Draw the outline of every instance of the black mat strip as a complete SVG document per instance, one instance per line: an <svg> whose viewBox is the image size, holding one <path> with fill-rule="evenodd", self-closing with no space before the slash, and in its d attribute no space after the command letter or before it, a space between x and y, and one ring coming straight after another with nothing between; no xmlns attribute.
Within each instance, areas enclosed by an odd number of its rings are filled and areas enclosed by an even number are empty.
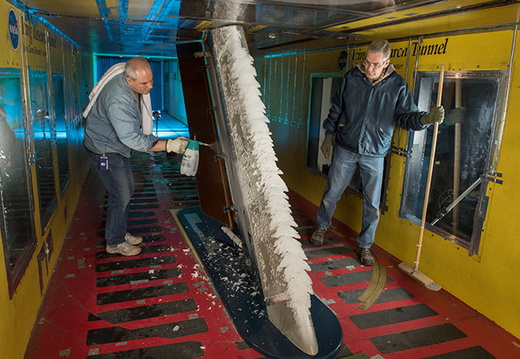
<svg viewBox="0 0 520 359"><path fill-rule="evenodd" d="M146 226L148 227L144 227L132 228L130 231L135 235L149 234L150 233L162 232L162 227L158 226ZM103 229L97 232L96 231L96 236L101 238L105 238L105 230ZM104 224L103 222L103 226L104 228Z"/></svg>
<svg viewBox="0 0 520 359"><path fill-rule="evenodd" d="M137 219L129 220L128 222L128 226L133 226L150 224L154 224L158 223L158 222L157 218L147 218L145 219Z"/></svg>
<svg viewBox="0 0 520 359"><path fill-rule="evenodd" d="M110 323L115 324L145 319L163 317L163 316L195 311L199 308L192 298L175 301L129 308L125 309L110 311L99 313L96 317L100 320L104 320Z"/></svg>
<svg viewBox="0 0 520 359"><path fill-rule="evenodd" d="M147 258L138 259L113 262L100 263L96 265L96 271L99 272L119 270L126 269L135 268L139 268L153 266L158 266L166 264L171 264L176 262L175 256L162 256Z"/></svg>
<svg viewBox="0 0 520 359"><path fill-rule="evenodd" d="M395 301L409 299L415 297L403 288L393 288L391 289L384 290L375 303L382 303ZM357 299L366 291L366 288L361 289L343 292L339 292L338 295L346 304L353 304L361 302Z"/></svg>
<svg viewBox="0 0 520 359"><path fill-rule="evenodd" d="M158 202L158 199L155 197L148 197L143 199L141 198L136 198L131 200L131 204L149 203L152 202Z"/></svg>
<svg viewBox="0 0 520 359"><path fill-rule="evenodd" d="M336 260L324 262L316 263L310 263L311 270L313 273L322 272L333 270L344 269L348 267L355 266L359 266L360 264L358 258L346 258L344 259Z"/></svg>
<svg viewBox="0 0 520 359"><path fill-rule="evenodd" d="M465 338L467 335L452 324L443 324L441 325L412 330L400 333L381 336L370 339L371 341L382 354L392 353L405 350L431 345L437 344L454 340Z"/></svg>
<svg viewBox="0 0 520 359"><path fill-rule="evenodd" d="M191 342L185 342L144 348L99 355L89 355L87 359L132 359L155 358L164 358L189 359L203 357L204 353L201 342L189 341Z"/></svg>
<svg viewBox="0 0 520 359"><path fill-rule="evenodd" d="M166 241L166 236L164 235L159 234L157 235L143 235L143 243L148 243L161 242ZM96 246L105 246L106 242L104 239L96 242Z"/></svg>
<svg viewBox="0 0 520 359"><path fill-rule="evenodd" d="M479 346L475 346L477 347L473 347L455 351L452 352L433 356L423 358L425 359L495 359L496 357L492 355L483 348Z"/></svg>
<svg viewBox="0 0 520 359"><path fill-rule="evenodd" d="M296 221L298 228L309 227L316 227L316 223L314 221L307 219L303 219L305 220L296 220Z"/></svg>
<svg viewBox="0 0 520 359"><path fill-rule="evenodd" d="M130 210L138 210L147 209L156 208L160 208L160 205L158 204L152 204L146 205L140 204L138 205L130 205Z"/></svg>
<svg viewBox="0 0 520 359"><path fill-rule="evenodd" d="M153 211L147 211L149 212L143 211L131 211L133 212L129 212L129 218L134 218L151 217L155 217L156 215L157 214Z"/></svg>
<svg viewBox="0 0 520 359"><path fill-rule="evenodd" d="M333 287L369 281L372 279L372 270L363 270L365 271L354 272L319 278L325 285L329 287ZM390 278L387 278L387 282L391 282L394 281Z"/></svg>
<svg viewBox="0 0 520 359"><path fill-rule="evenodd" d="M374 312L359 314L350 316L349 318L358 328L363 329L371 328L394 324L438 315L439 314L425 304L418 304L409 306L401 307Z"/></svg>
<svg viewBox="0 0 520 359"><path fill-rule="evenodd" d="M176 195L172 194L171 196L172 200L177 201L198 201L199 198L198 195L195 195L189 196L186 194L182 194Z"/></svg>
<svg viewBox="0 0 520 359"><path fill-rule="evenodd" d="M163 230L161 226L148 226L146 227L142 226L144 227L132 228L131 227L130 232L135 235L146 233L162 232L162 230Z"/></svg>
<svg viewBox="0 0 520 359"><path fill-rule="evenodd" d="M113 327L90 330L87 335L87 345L96 345L110 343L114 343L153 337L175 338L207 332L208 328L203 318L196 318L188 320L147 327L135 329L127 329L119 326ZM164 358L178 358L173 353Z"/></svg>
<svg viewBox="0 0 520 359"><path fill-rule="evenodd" d="M134 193L132 197L139 198L145 198L143 197L150 198L155 198L157 194L155 190L151 191L149 191L143 192L145 191L138 193Z"/></svg>
<svg viewBox="0 0 520 359"><path fill-rule="evenodd" d="M142 250L141 254L159 253L162 252L170 252L171 250L171 246L169 245L150 245L146 246L141 246ZM121 255L117 254L108 254L105 249L105 247L98 252L96 254L96 258L99 259L113 258L117 257L121 258Z"/></svg>
<svg viewBox="0 0 520 359"><path fill-rule="evenodd" d="M309 259L316 258L326 257L338 255L342 255L349 254L355 251L352 247L343 245L339 246L323 246L312 248L306 248L305 253Z"/></svg>
<svg viewBox="0 0 520 359"><path fill-rule="evenodd" d="M343 242L340 238L332 236L333 237L325 237L324 240L323 245L336 244L343 243ZM313 246L312 246L310 242L310 238L304 240L300 240L302 246L306 247L317 248ZM298 233L303 237L305 235L301 232ZM312 233L312 231L310 231L309 236L309 238Z"/></svg>
<svg viewBox="0 0 520 359"><path fill-rule="evenodd" d="M97 278L96 281L96 287L104 287L118 285L130 284L134 282L147 282L153 280L165 279L170 278L175 278L180 277L181 273L180 269L176 268L172 268L164 270L154 270L154 274L150 274L148 271L144 272L125 274L120 275Z"/></svg>
<svg viewBox="0 0 520 359"><path fill-rule="evenodd" d="M162 296L171 295L188 292L189 289L186 283L183 282L179 283L171 283L170 285L146 287L138 288L127 290L104 293L97 294L97 305L103 305L110 304L129 301L134 301Z"/></svg>
<svg viewBox="0 0 520 359"><path fill-rule="evenodd" d="M296 228L296 230L300 236L311 236L314 230L314 228L306 227L302 228Z"/></svg>
<svg viewBox="0 0 520 359"><path fill-rule="evenodd" d="M171 208L183 208L193 206L195 206L199 204L199 201L180 201L174 200L171 205Z"/></svg>

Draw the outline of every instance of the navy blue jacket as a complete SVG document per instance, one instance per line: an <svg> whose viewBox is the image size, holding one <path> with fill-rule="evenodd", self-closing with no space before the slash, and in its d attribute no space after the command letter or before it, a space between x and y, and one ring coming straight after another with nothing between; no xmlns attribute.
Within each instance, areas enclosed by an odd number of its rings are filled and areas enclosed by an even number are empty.
<svg viewBox="0 0 520 359"><path fill-rule="evenodd" d="M346 73L333 99L333 103L328 115L323 124L326 133L334 134L337 145L359 154L376 157L384 157L389 151L396 123L403 128L409 130L421 130L427 127L420 124L420 118L426 113L419 110L414 101L405 80L396 73L392 65L388 66L383 78L372 84L371 80L367 78L359 65Z"/></svg>

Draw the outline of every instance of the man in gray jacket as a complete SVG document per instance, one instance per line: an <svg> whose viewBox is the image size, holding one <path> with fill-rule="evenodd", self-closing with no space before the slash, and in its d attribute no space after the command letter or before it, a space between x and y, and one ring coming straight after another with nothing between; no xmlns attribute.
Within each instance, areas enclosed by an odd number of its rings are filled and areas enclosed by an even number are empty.
<svg viewBox="0 0 520 359"><path fill-rule="evenodd" d="M134 191L134 182L130 164L131 150L146 152L165 151L169 152L184 153L189 140L181 137L175 139L161 140L148 131L144 131L144 122L147 101L142 98L148 95L153 86L153 75L148 61L142 57L135 57L124 63L116 65L109 70L100 81L103 85L91 93L91 101L84 113L86 120L84 144L108 194L108 205L105 232L107 253L129 256L140 254L141 248L136 246L142 242L142 237L134 236L127 232L128 211L131 197Z"/></svg>
<svg viewBox="0 0 520 359"><path fill-rule="evenodd" d="M404 79L396 73L394 68L390 63L391 48L387 40L376 40L368 46L365 60L346 73L333 99L333 103L328 115L323 124L326 134L321 149L325 157L329 159L334 138L337 144L323 197L317 215L317 228L312 235L310 242L317 246L322 244L327 229L330 225L337 202L349 184L356 169L359 168L363 187L363 201L362 228L357 241L360 248L360 260L363 265L373 265L374 260L370 248L374 242L375 234L379 219L379 210L384 164L384 158L390 149L395 123L408 130L422 130L435 122L442 123L444 116L444 110L442 106L435 108L429 113L419 111Z"/></svg>

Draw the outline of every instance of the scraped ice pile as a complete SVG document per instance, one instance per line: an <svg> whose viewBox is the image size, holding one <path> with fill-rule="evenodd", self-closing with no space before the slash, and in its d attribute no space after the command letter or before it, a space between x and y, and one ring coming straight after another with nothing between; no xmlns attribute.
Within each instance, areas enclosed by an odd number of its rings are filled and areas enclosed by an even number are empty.
<svg viewBox="0 0 520 359"><path fill-rule="evenodd" d="M288 189L280 176L281 172L277 166L277 161L265 114L265 107L262 101L253 60L244 44L244 36L243 29L237 26L227 26L212 30L213 42L213 54L222 91L221 95L225 106L226 116L230 129L230 140L236 156L236 174L248 219L249 227L255 254L261 278L263 292L266 299L269 318L273 324L304 352L313 355L318 351L315 333L310 314L312 283L308 274L310 270L295 227L297 226L291 214L287 193Z"/></svg>

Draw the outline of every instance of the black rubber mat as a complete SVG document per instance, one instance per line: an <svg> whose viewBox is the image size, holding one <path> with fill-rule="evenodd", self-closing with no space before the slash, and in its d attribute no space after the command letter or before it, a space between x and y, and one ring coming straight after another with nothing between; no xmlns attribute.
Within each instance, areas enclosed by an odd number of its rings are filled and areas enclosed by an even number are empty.
<svg viewBox="0 0 520 359"><path fill-rule="evenodd" d="M320 278L323 283L329 287L333 287L369 281L372 279L372 270L365 270L363 271L355 272L329 276ZM393 281L389 278L387 278L387 282Z"/></svg>
<svg viewBox="0 0 520 359"><path fill-rule="evenodd" d="M382 354L392 353L405 350L441 343L458 339L465 338L466 334L450 323L440 325L417 329L394 334L386 335L369 339L378 349Z"/></svg>
<svg viewBox="0 0 520 359"><path fill-rule="evenodd" d="M346 258L344 259L334 260L332 261L322 262L310 264L311 270L313 272L322 272L346 268L352 266L359 266L359 262L357 258Z"/></svg>
<svg viewBox="0 0 520 359"><path fill-rule="evenodd" d="M174 338L207 332L208 328L203 318L196 318L187 320L152 326L137 328L139 329L129 329L119 326L106 328L94 329L89 331L87 337L87 344L91 345L121 342L159 336L166 338Z"/></svg>
<svg viewBox="0 0 520 359"><path fill-rule="evenodd" d="M165 255L161 256L131 260L126 260L114 262L110 262L100 263L96 265L96 272L113 271L125 269L145 267L152 266L156 268L162 265L175 263L176 261L175 256Z"/></svg>
<svg viewBox="0 0 520 359"><path fill-rule="evenodd" d="M384 290L375 302L376 303L382 303L395 301L413 298L413 295L407 291L403 288L392 288ZM339 292L338 295L346 304L350 304L359 303L358 298L366 291L366 287L362 289L343 292Z"/></svg>
<svg viewBox="0 0 520 359"><path fill-rule="evenodd" d="M142 348L114 353L98 355L89 355L87 359L131 359L160 358L183 359L189 359L202 357L204 354L201 343L195 341L186 342L152 347Z"/></svg>
<svg viewBox="0 0 520 359"><path fill-rule="evenodd" d="M177 294L181 293L185 293L189 291L188 286L183 282L179 283L172 283L171 285L144 287L127 290L117 291L105 293L101 293L97 295L97 305L103 305L128 301L133 301L148 298L152 298L160 296Z"/></svg>
<svg viewBox="0 0 520 359"><path fill-rule="evenodd" d="M423 359L495 359L495 356L492 355L483 348L479 346L468 348L444 354L432 356Z"/></svg>
<svg viewBox="0 0 520 359"><path fill-rule="evenodd" d="M340 246L330 245L332 246L323 246L315 248L309 248L305 249L305 253L309 259L316 258L348 254L354 252L354 248L342 245Z"/></svg>
<svg viewBox="0 0 520 359"><path fill-rule="evenodd" d="M178 268L170 268L172 269L155 270L152 277L148 271L144 272L124 274L111 276L107 277L101 277L96 279L96 286L101 287L112 286L116 285L131 284L137 282L148 282L154 280L158 280L171 278L175 278L179 276L181 272Z"/></svg>
<svg viewBox="0 0 520 359"><path fill-rule="evenodd" d="M360 329L364 329L394 324L429 317L439 314L425 304L418 304L409 306L401 307L379 311L355 315L349 317L352 322Z"/></svg>
<svg viewBox="0 0 520 359"><path fill-rule="evenodd" d="M150 305L128 308L98 313L96 317L100 320L104 320L110 323L115 324L163 316L193 311L198 309L197 305L194 300L190 298L191 299L186 299L169 302Z"/></svg>

